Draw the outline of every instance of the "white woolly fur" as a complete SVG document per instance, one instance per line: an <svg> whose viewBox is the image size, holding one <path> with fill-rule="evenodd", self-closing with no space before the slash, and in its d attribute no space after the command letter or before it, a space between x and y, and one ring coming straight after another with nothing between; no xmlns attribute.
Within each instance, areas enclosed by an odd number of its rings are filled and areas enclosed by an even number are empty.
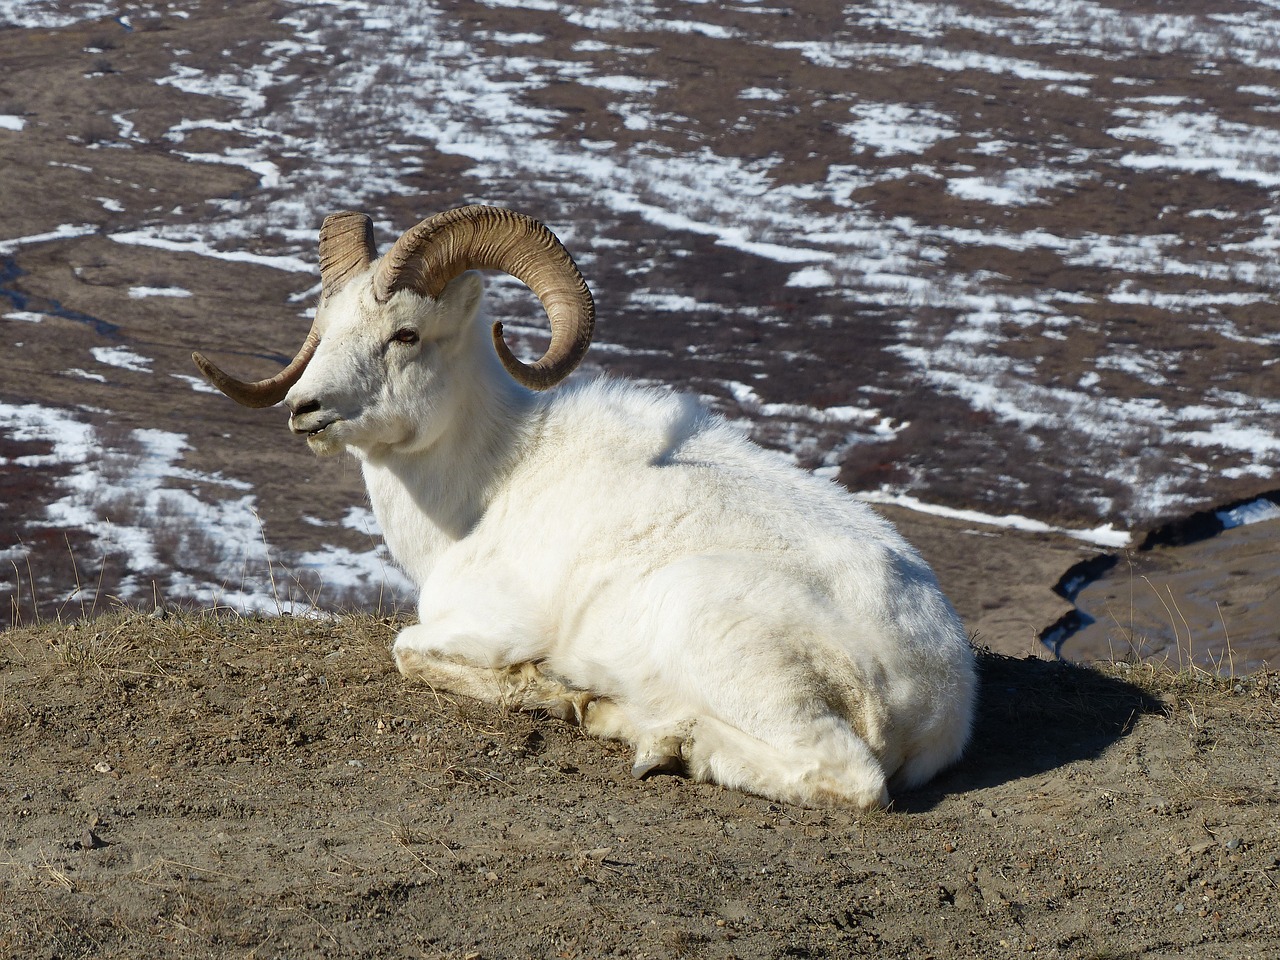
<svg viewBox="0 0 1280 960"><path fill-rule="evenodd" d="M833 482L814 477L754 443L690 397L620 381L594 380L535 394L512 382L498 362L480 314L481 282L474 273L461 276L435 301L404 290L379 306L368 288L375 265L321 307L319 350L288 396L292 427L320 453L352 452L360 459L373 507L393 555L421 590L418 623L403 630L393 646L400 670L443 689L551 713L634 745L636 775L670 770L789 802L877 807L889 803L889 789L919 785L959 757L969 736L976 692L975 661L958 617L920 555L884 520Z"/></svg>

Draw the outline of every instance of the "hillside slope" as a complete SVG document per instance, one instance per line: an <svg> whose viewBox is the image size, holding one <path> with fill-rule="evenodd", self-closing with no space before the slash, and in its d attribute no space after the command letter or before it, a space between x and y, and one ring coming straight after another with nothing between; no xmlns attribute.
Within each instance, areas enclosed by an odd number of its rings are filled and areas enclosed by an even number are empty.
<svg viewBox="0 0 1280 960"><path fill-rule="evenodd" d="M959 767L877 816L795 808L670 777L634 782L623 749L546 718L510 714L410 685L395 674L386 651L397 624L369 617L241 619L171 613L158 616L124 615L0 634L0 741L10 762L1 781L0 957L818 957L989 958L1002 956L1256 958L1280 955L1280 677L1263 673L1234 683L1140 667L1092 669L983 653L983 706L972 749Z"/></svg>

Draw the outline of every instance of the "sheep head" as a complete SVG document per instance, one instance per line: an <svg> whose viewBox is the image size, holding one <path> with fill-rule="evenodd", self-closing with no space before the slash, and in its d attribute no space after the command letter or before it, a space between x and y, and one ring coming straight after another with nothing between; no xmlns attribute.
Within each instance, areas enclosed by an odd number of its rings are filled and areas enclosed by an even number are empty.
<svg viewBox="0 0 1280 960"><path fill-rule="evenodd" d="M589 346L595 320L592 296L572 259L552 233L538 221L512 211L486 206L467 206L429 217L402 235L384 257L378 259L369 217L348 211L327 217L320 231L321 298L312 327L296 357L275 376L255 383L234 379L197 352L192 357L211 384L244 406L267 407L289 398L292 429L304 434L317 452L330 452L346 443L395 442L391 436L356 437L334 425L355 423L364 414L354 409L374 401L401 401L416 409L433 398L480 304L480 282L466 271L493 268L519 278L539 297L551 324L551 342L544 356L531 364L517 359L506 345L499 322L492 325L492 347L511 378L528 389L543 390L560 382L578 365Z"/></svg>

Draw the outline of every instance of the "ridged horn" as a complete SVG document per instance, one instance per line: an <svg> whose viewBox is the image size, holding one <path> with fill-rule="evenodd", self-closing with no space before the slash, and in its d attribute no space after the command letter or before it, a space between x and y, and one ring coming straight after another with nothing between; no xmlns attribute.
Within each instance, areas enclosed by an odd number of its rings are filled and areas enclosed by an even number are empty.
<svg viewBox="0 0 1280 960"><path fill-rule="evenodd" d="M320 229L319 250L323 298L332 297L354 276L365 269L377 256L370 217L349 211L327 216ZM240 404L256 408L268 407L279 403L301 376L318 346L319 336L314 323L299 352L287 366L273 377L257 382L242 381L230 376L198 352L192 353L192 359L203 374L216 388Z"/></svg>
<svg viewBox="0 0 1280 960"><path fill-rule="evenodd" d="M326 298L335 295L351 278L365 269L377 256L371 219L364 214L347 211L326 216L319 233L319 256L322 284L322 296Z"/></svg>
<svg viewBox="0 0 1280 960"><path fill-rule="evenodd" d="M515 358L503 339L501 323L493 326L494 346L505 368L514 379L530 389L542 390L561 382L579 364L588 349L593 332L595 312L592 296L577 266L555 235L539 221L503 208L475 205L450 210L424 220L401 236L383 258L373 279L373 293L381 303L403 288L436 299L450 281L469 269L495 269L518 278L536 294L547 314L551 328L551 342L543 357L530 364Z"/></svg>
<svg viewBox="0 0 1280 960"><path fill-rule="evenodd" d="M262 408L272 406L283 400L289 390L299 379L316 350L320 339L314 323L299 352L288 365L273 377L255 382L246 382L230 376L198 352L192 352L192 359L209 382L226 395L241 405L254 408Z"/></svg>

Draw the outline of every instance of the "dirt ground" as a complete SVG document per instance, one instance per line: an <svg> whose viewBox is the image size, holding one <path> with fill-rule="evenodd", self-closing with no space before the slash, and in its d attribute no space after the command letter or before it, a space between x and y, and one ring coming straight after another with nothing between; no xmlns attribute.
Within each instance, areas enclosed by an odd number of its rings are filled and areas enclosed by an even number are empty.
<svg viewBox="0 0 1280 960"><path fill-rule="evenodd" d="M408 684L395 673L386 650L397 624L367 616L324 621L117 613L94 621L11 630L0 638L0 736L7 762L0 784L0 957L429 957L904 957L1259 958L1280 956L1280 677L1266 673L1232 682L1138 666L1083 667L982 653L983 704L972 747L962 764L883 814L801 809L672 777L633 781L624 750L546 717L512 714Z"/></svg>
<svg viewBox="0 0 1280 960"><path fill-rule="evenodd" d="M982 712L970 752L955 769L877 816L795 808L671 777L633 781L627 751L548 718L510 714L403 682L386 653L398 624L371 616L318 620L128 615L0 631L0 958L712 958L1267 958L1280 956L1280 679L1272 672L1225 680L1143 664L1094 670L1045 660L1037 634L1073 609L1051 586L1097 549L1062 536L985 527L884 507L933 565L984 652ZM0 399L90 416L104 452L129 450L134 431L162 425L189 441L184 467L245 482L260 494L261 522L280 552L369 545L337 522L365 499L357 470L287 446L282 420L192 394L189 350L198 346L245 373L270 369L298 343L310 274L117 241L201 221L233 207L267 216L289 193L226 161L246 149L290 172L289 138L257 141L223 126L272 118L164 81L187 71L253 75L285 37L291 5L209 2L126 4L136 30L109 16L56 29L0 30L0 112L24 124L0 139L4 239L41 237L69 224L93 227L0 254L0 307L26 318L0 324L6 366ZM1105 236L1186 236L1194 260L1232 257L1259 233L1273 193L1235 180L1114 167L1030 206L995 211L947 193L946 175L997 176L1005 165L1037 167L1088 151L1138 150L1103 135L1131 79L1150 97L1184 97L1256 126L1273 122L1248 107L1272 71L1231 61L1204 72L1194 52L1087 61L1102 94L1086 99L992 72L822 67L793 52L761 56L763 36L719 43L682 34L571 30L542 9L449 0L446 38L524 34L542 59L593 65L574 45L589 38L627 49L625 70L666 80L657 109L680 121L654 142L697 143L744 161L778 152L795 182L824 182L814 154L850 159L850 97L929 104L973 129L915 159L935 174L865 188L867 209L932 225ZM602 371L672 383L719 398L747 363L771 363L765 400L829 407L868 385L886 415L915 425L893 447L863 447L841 467L848 486L869 490L916 475L923 499L1087 527L1100 519L1070 512L1093 494L1072 444L1029 447L1018 428L921 389L899 390L904 364L888 347L906 317L935 339L951 329L954 309L921 310L891 300L857 311L857 336L824 335L822 357L798 316L837 310L786 284L791 268L580 201L477 180L462 161L412 137L422 169L410 192L362 196L383 222L402 225L475 196L526 208L594 245L592 272L613 353L592 353ZM1272 362L1268 303L1223 309L1241 339L1207 349L1201 329L1102 296L1127 278L1178 295L1194 280L1067 264L1053 254L956 244L948 270L988 272L991 290L1015 298L1048 285L1094 297L1084 334L1060 344L1009 328L1007 350L1039 358L1046 383L1074 383L1135 330L1186 367L1153 394L1205 393L1226 368L1261 378ZM111 597L129 577L154 584L158 574L104 562L85 532L32 524L61 493L62 474L13 465L49 450L0 435L0 547L31 545L0 612L14 623L75 611L81 579ZM554 135L633 141L605 94L557 80L529 94L570 125ZM322 97L321 79L378 35L327 31L272 97ZM797 43L827 36L847 5L828 2L774 24L731 5L703 4L699 15L739 30L776 29ZM1238 558L1188 561L1224 625L1272 576L1244 577ZM281 132L305 141L350 122L373 149L403 139L356 99ZM644 309L634 294L671 289L709 304L762 304L761 311L694 317ZM1216 458L1196 501L1221 502L1271 489ZM147 359L150 373L100 364L91 350L125 345ZM1023 58L1028 51L954 30L946 45ZM1181 454L1137 436L1142 469L1158 476ZM742 90L787 87L799 106L742 101ZM1078 70L1077 52L1035 50L1047 66ZM270 232L248 251L276 256L294 249ZM339 199L327 190L311 204L309 232ZM132 298L133 288L182 288L189 298ZM870 170L905 162L859 154ZM1008 144L998 157L976 149L994 138Z"/></svg>
<svg viewBox="0 0 1280 960"><path fill-rule="evenodd" d="M366 500L359 472L347 458L319 462L285 430L283 413L251 411L192 390L194 347L242 375L270 375L302 342L315 274L120 240L127 237L215 238L225 215L264 225L261 236L231 232L220 252L314 260L314 235L324 214L353 199L338 187L397 156L422 168L394 189L368 188L357 200L378 218L380 243L426 214L477 199L514 206L552 223L584 258L602 317L588 371L666 383L712 398L731 417L750 417L724 386L748 376L762 402L827 408L866 401L904 429L894 442L856 443L839 467L851 490L906 489L927 503L1025 516L1076 529L1124 519L1123 501L1201 455L1146 432L1089 450L1057 433L1040 439L919 381L895 349L902 328L919 329L919 343L941 343L958 321L953 305L923 306L895 292L847 301L788 284L793 267L602 205L501 163L484 172L400 125L395 111L340 92L343 62L378 62L385 36L359 19L363 5L197 0L181 4L138 2L65 27L0 28L0 113L22 128L0 135L0 356L0 404L31 405L93 428L94 456L74 485L47 442L0 434L0 557L0 626L51 616L94 586L98 597L193 599L192 583L252 592L270 573L210 535L206 519L162 514L136 491L77 503L78 525L47 517L49 503L155 469L139 455L138 431L163 428L182 440L184 475L165 482L213 509L254 492L253 548L269 541L277 563L293 559L299 597L330 608L377 600L382 583L357 595L331 580L322 591L300 557L371 550L370 536L343 521ZM653 25L687 17L686 5L661 3L619 28L577 26L545 6L451 0L435 4L442 33L419 57L462 72L469 50L607 76L621 71L652 84L660 125L633 131L615 94L538 70L514 101L561 117L548 139L610 141L622 152L644 139L674 157L708 151L746 166L775 155L777 186L819 184L843 164L877 177L909 160L864 149L843 132L857 102L921 104L952 117L961 135L908 158L930 173L858 187L857 202L889 224L900 216L967 235L1045 233L1169 241L1171 262L1235 262L1246 245L1267 241L1274 191L1230 178L1116 166L1116 155L1149 147L1108 134L1134 95L1204 105L1214 116L1271 131L1280 113L1255 109L1275 79L1267 64L1228 56L1206 71L1196 42L1156 55L1114 33L1025 46L968 29L950 29L929 42L958 56L1009 57L1097 77L1089 98L1006 73L871 60L855 70L811 61L798 48L836 38L915 46L910 34L855 25L849 4L812 0L790 16L749 4L698 4L698 18L727 32L721 40ZM1017 353L1047 388L1099 377L1108 397L1159 397L1176 407L1220 389L1225 371L1242 396L1271 397L1273 390L1255 387L1275 363L1273 291L1263 279L1206 285L1244 304L1214 315L1236 339L1212 340L1199 323L1107 295L1127 288L1182 295L1201 281L1178 271L1155 276L1124 262L1080 265L1040 247L1024 253L928 234L956 275L984 274L983 292L1016 302L1050 288L1091 299L1071 337L1007 322L993 350ZM1023 656L1073 608L1052 587L1101 548L1061 536L988 527L884 508L933 565L969 628L996 651ZM1195 650L1224 658L1212 631L1229 628L1238 664L1276 662L1276 612L1274 552L1248 559L1219 549L1144 571L1162 594L1199 595L1206 622L1195 626ZM947 180L1047 168L1081 173L1078 187L1048 190L1031 205L995 208L948 193ZM1186 501L1217 505L1274 489L1274 478L1215 452ZM1163 602L1146 618L1112 617L1105 596L1094 616L1129 633L1066 644L1064 655L1122 650L1135 630L1170 633ZM1134 344L1174 364L1167 385L1129 384L1105 362L1116 344ZM360 132L344 176L296 152L346 126ZM321 187L301 205L296 237L282 235L301 163ZM1227 4L1204 20L1204 41L1220 42L1249 4ZM982 2L939 5L938 17L1013 15ZM135 556L102 530L133 528L151 547ZM798 431L823 449L848 432L811 423ZM643 305L662 292L704 305L692 313ZM104 364L94 352L126 347L146 370ZM261 108L247 107L240 84L267 75ZM763 441L790 447L781 426L753 423ZM245 158L278 167L283 183L271 188ZM1199 13L1200 4L1160 4L1160 15ZM269 71L301 31L314 39ZM1129 27L1092 4L1079 15ZM187 291L187 297L133 296L140 289ZM1102 481L1133 453L1133 473ZM755 90L778 90L779 101L743 98ZM1122 580L1099 589L1129 592L1128 562ZM392 63L380 83L403 82ZM1125 18L1144 4L1116 3ZM296 100L315 110L277 109Z"/></svg>

